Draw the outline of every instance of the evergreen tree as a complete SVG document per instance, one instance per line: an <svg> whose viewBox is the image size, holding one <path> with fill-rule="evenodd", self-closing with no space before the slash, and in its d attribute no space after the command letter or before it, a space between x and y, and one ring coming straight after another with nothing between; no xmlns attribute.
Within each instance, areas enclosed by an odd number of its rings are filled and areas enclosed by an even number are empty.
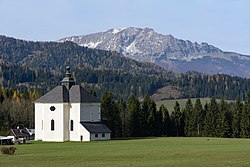
<svg viewBox="0 0 250 167"><path fill-rule="evenodd" d="M155 101L154 103L152 100L149 106L149 115L147 120L149 128L149 135L152 136L156 136L157 134L157 113Z"/></svg>
<svg viewBox="0 0 250 167"><path fill-rule="evenodd" d="M232 136L235 137L240 137L240 127L241 117L242 113L243 105L241 101L240 96L238 96L234 107L233 113L232 128Z"/></svg>
<svg viewBox="0 0 250 167"><path fill-rule="evenodd" d="M163 114L161 110L157 110L159 111L156 111L156 118L155 125L156 123L155 128L155 135L158 136L162 136L163 132Z"/></svg>
<svg viewBox="0 0 250 167"><path fill-rule="evenodd" d="M127 121L128 116L127 115L126 108L126 104L124 100L122 99L124 98L119 97L118 100L117 104L118 110L119 111L122 124L121 128L122 132L122 137L128 136L128 127L126 123Z"/></svg>
<svg viewBox="0 0 250 167"><path fill-rule="evenodd" d="M249 120L250 116L249 112L250 108L249 98L248 94L245 99L245 102L243 106L241 119L240 124L240 136L244 138L249 137L250 135L250 118Z"/></svg>
<svg viewBox="0 0 250 167"><path fill-rule="evenodd" d="M144 98L141 111L140 114L140 126L142 134L140 135L144 136L147 136L149 133L149 127L148 118L150 114L150 107L152 102L149 96L150 95L146 95L145 97L144 95Z"/></svg>
<svg viewBox="0 0 250 167"><path fill-rule="evenodd" d="M221 99L218 115L218 117L216 123L216 136L221 137L229 137L229 124L226 115L228 108L228 106L224 99Z"/></svg>
<svg viewBox="0 0 250 167"><path fill-rule="evenodd" d="M161 105L159 109L160 112L162 113L163 117L162 129L163 131L162 135L165 136L170 136L170 118L169 113L167 109L164 105Z"/></svg>
<svg viewBox="0 0 250 167"><path fill-rule="evenodd" d="M139 134L141 134L140 130L140 126L137 124L140 123L140 104L138 99L133 95L129 97L127 104L127 111L129 116L128 123L130 136L137 137L135 136L139 136Z"/></svg>
<svg viewBox="0 0 250 167"><path fill-rule="evenodd" d="M201 136L201 132L203 131L203 127L202 129L204 122L203 124L205 115L201 102L199 98L197 99L196 100L196 101L194 105L194 111L196 119L196 136Z"/></svg>
<svg viewBox="0 0 250 167"><path fill-rule="evenodd" d="M249 123L250 125L249 118L249 112L248 114L249 107L245 104L243 107L241 120L240 123L240 137L241 137L245 138L249 136Z"/></svg>
<svg viewBox="0 0 250 167"><path fill-rule="evenodd" d="M195 136L196 131L196 127L195 123L196 118L195 116L192 102L190 98L189 97L186 103L186 105L184 109L184 132L186 136Z"/></svg>
<svg viewBox="0 0 250 167"><path fill-rule="evenodd" d="M171 115L171 119L173 122L174 127L174 131L176 135L177 136L181 135L182 127L182 118L183 120L182 115L180 105L177 100L174 107L174 110Z"/></svg>
<svg viewBox="0 0 250 167"><path fill-rule="evenodd" d="M203 122L202 125L203 123L203 128L200 130L202 130L201 133L202 136L208 136L207 128L206 127L207 115L209 110L208 107L208 103L206 102L204 106L203 112L204 114Z"/></svg>
<svg viewBox="0 0 250 167"><path fill-rule="evenodd" d="M217 127L216 123L218 122L216 122L218 111L219 110L218 105L215 98L211 98L210 103L208 105L208 110L205 117L204 126L204 132L205 136L210 136L214 137L217 136L216 131L216 125Z"/></svg>
<svg viewBox="0 0 250 167"><path fill-rule="evenodd" d="M120 117L120 114L115 102L111 93L105 92L101 99L101 107L102 121L111 129L112 133L112 137L120 137L121 135L122 129L121 131L122 125Z"/></svg>

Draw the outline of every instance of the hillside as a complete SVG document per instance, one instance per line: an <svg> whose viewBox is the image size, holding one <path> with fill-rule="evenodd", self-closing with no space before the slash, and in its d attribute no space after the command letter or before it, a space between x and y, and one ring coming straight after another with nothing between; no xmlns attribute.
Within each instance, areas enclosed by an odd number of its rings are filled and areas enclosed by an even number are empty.
<svg viewBox="0 0 250 167"><path fill-rule="evenodd" d="M53 42L36 42L20 40L3 36L0 36L0 57L1 59L10 63L15 63L23 66L27 65L32 68L47 68L51 70L58 71L65 68L65 63L66 65L68 61L72 66L79 68L104 69L114 70L127 72L134 73L138 73L151 75L156 74L168 72L158 66L151 63L141 63L131 59L123 57L119 53L110 51L104 51L96 49L90 49L86 47L81 47L77 45L72 42L59 43Z"/></svg>
<svg viewBox="0 0 250 167"><path fill-rule="evenodd" d="M116 51L126 56L142 62L152 62L164 68L177 72L198 71L207 74L227 74L235 76L250 77L250 56L238 54L238 53L227 52L223 51L218 48L203 42L203 43L192 42L188 40L177 39L171 35L166 35L160 34L149 28L143 28L128 27L130 28L116 29L112 29L102 32L86 35L67 37L60 39L59 42L71 41L83 46L105 50L109 50Z"/></svg>
<svg viewBox="0 0 250 167"><path fill-rule="evenodd" d="M132 59L121 56L119 53L111 51L105 51L97 49L91 49L86 47L82 47L72 42L59 43L55 42L35 42L15 39L3 36L0 36L0 58L2 61L2 85L14 87L23 83L27 82L37 88L50 89L59 83L65 72L65 67L69 64L72 68L73 74L77 82L83 84L91 90L96 91L98 95L102 94L105 91L113 92L117 96L122 96L126 98L130 95L133 94L140 96L148 93L152 93L170 80L173 81L175 77L173 73L169 72L158 66L151 63L144 63L138 62ZM24 73L23 75L28 75L24 69L28 69L35 74L36 78L40 80L40 83L33 78L32 80L25 80L25 77L20 78L16 77L16 73ZM8 68L13 67L14 73L10 73Z"/></svg>
<svg viewBox="0 0 250 167"><path fill-rule="evenodd" d="M250 90L250 80L238 77L232 77L228 75L208 75L192 72L180 74L171 72L151 63L143 63L123 56L118 52L95 49L80 46L72 42L56 43L58 42L35 42L15 39L3 36L0 36L0 58L1 62L0 77L0 85L6 87L14 88L23 87L39 89L43 92L46 92L55 86L59 84L65 72L65 68L68 64L72 67L73 75L78 84L84 85L90 91L95 92L99 98L105 91L112 92L117 97L121 96L126 99L132 94L141 97L147 94L151 95L156 94L157 100L161 100L175 98L200 97L214 97L219 98L223 97L227 99L235 99L239 94L243 95Z"/></svg>

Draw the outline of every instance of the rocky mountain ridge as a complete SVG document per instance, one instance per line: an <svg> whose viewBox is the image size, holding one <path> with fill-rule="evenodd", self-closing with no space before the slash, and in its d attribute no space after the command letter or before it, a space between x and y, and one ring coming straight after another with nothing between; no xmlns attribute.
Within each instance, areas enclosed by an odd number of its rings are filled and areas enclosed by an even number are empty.
<svg viewBox="0 0 250 167"><path fill-rule="evenodd" d="M166 35L160 34L149 28L140 28L128 27L130 28L116 29L111 29L106 31L87 35L67 37L59 40L59 42L71 41L76 43L79 45L97 49L117 51L127 57L129 57L142 62L152 62L164 68L178 72L196 71L209 74L227 74L235 76L250 77L250 57L246 55L242 55L237 53L225 52L216 47L203 42L204 43L199 44L196 42L192 42L188 40L183 40L175 38L171 35Z"/></svg>

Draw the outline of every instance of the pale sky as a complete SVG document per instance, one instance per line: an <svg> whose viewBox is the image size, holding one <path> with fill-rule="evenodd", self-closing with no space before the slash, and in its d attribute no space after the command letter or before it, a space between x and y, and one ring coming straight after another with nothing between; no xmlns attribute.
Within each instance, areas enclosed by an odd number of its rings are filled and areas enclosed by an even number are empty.
<svg viewBox="0 0 250 167"><path fill-rule="evenodd" d="M250 0L0 0L0 34L21 39L37 41L54 41L67 36L80 35L104 31L113 28L136 27L144 28L147 27L152 28L159 33L164 34L171 34L177 38L199 43L206 42L219 48L225 51L232 51L250 55Z"/></svg>

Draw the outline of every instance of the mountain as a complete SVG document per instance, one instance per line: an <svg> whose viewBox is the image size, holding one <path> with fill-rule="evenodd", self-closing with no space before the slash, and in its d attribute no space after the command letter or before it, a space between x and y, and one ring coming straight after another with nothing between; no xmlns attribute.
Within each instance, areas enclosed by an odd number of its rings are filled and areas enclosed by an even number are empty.
<svg viewBox="0 0 250 167"><path fill-rule="evenodd" d="M65 74L65 67L69 64L72 68L72 73L77 83L82 85L91 92L95 94L99 97L106 91L113 93L116 98L121 97L125 99L132 95L142 97L147 94L153 95L154 100L170 99L175 98L202 97L211 97L233 99L240 95L244 98L245 93L250 92L250 79L248 79L219 74L215 75L207 75L195 72L181 73L173 73L152 63L144 63L125 57L119 53L114 51L108 51L88 48L69 41L61 43L57 42L37 42L21 40L4 36L0 36L0 86L9 89L35 90L42 94L59 84Z"/></svg>
<svg viewBox="0 0 250 167"><path fill-rule="evenodd" d="M171 35L163 35L156 32L152 29L148 28L143 29L139 28L129 27L130 28L116 29L112 29L102 32L87 35L67 37L59 40L59 42L71 41L76 43L81 46L98 49L115 51L125 56L141 62L151 62L172 71L179 72L196 71L208 74L227 74L235 76L250 77L250 56L238 54L239 53L227 52L223 51L218 48L206 43L199 44L196 42L192 42L187 40L183 40L175 38Z"/></svg>

